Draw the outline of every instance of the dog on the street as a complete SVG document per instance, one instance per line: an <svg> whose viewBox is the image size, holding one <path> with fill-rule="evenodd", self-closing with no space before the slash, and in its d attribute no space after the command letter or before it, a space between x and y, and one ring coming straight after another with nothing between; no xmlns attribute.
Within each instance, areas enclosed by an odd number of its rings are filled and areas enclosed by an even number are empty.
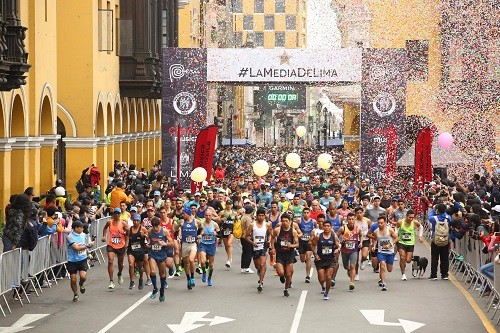
<svg viewBox="0 0 500 333"><path fill-rule="evenodd" d="M426 270L428 264L428 260L426 257L414 256L413 255L412 262L412 276L414 277L421 278L424 274Z"/></svg>

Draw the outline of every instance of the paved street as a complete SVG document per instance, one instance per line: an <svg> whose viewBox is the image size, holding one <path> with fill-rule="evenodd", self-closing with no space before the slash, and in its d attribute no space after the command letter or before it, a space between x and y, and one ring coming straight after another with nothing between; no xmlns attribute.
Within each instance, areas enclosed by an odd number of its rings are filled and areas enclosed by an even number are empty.
<svg viewBox="0 0 500 333"><path fill-rule="evenodd" d="M322 332L333 329L337 332L456 332L486 332L485 327L464 296L451 281L427 281L428 271L424 279L410 279L405 282L400 280L399 266L389 276L387 292L382 292L377 285L377 274L372 273L371 266L362 271L354 292L349 292L346 273L342 268L337 276L337 285L331 293L331 301L324 301L314 274L311 284L304 283L305 269L303 264L297 263L290 298L283 297L281 284L271 268L267 272L264 291L259 295L256 290L257 275L240 274L239 257L230 269L224 268L225 256L223 247L218 247L217 269L214 273L214 286L209 287L201 282L200 275L196 276L196 287L191 291L187 290L184 277L169 279L165 304L149 298L151 286L142 291L128 289L129 279L125 278L124 284L111 291L106 288L108 284L106 266L97 266L89 271L87 290L78 303L73 303L68 280L59 281L59 285L45 290L41 297L31 296L32 303L22 308L16 302L13 306L13 313L0 320L0 332L17 332L21 330L8 330L2 327L9 327L26 314L49 314L42 318L24 325L18 321L18 326L34 327L29 332L156 332L260 332ZM425 246L418 244L416 254L430 257ZM30 316L24 316L24 321L31 321ZM359 310L373 310L364 312L371 322Z"/></svg>

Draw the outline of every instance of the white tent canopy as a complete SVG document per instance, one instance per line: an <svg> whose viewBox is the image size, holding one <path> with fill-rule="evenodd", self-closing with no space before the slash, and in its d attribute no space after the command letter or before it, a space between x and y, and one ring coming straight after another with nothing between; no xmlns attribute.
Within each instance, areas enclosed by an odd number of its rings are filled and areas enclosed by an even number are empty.
<svg viewBox="0 0 500 333"><path fill-rule="evenodd" d="M432 146L431 159L433 167L443 167L454 164L465 164L469 163L469 159L466 156L457 146L453 145L450 148L446 149L439 147L437 137L435 137ZM397 162L397 166L414 166L415 152L415 142L403 155Z"/></svg>

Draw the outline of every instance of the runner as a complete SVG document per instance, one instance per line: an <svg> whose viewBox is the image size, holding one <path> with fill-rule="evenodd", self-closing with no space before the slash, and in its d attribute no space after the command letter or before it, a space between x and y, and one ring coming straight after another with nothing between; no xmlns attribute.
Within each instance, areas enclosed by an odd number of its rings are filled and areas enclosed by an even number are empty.
<svg viewBox="0 0 500 333"><path fill-rule="evenodd" d="M418 228L419 232L419 242L422 243L423 241L423 226L415 219L415 215L414 211L410 209L406 213L406 217L401 219L397 221L398 230L398 234L399 240L397 244L398 249L400 257L400 263L399 261L402 277L400 278L404 281L408 280L405 274L406 263L410 264L412 261L414 249L415 239L415 229Z"/></svg>
<svg viewBox="0 0 500 333"><path fill-rule="evenodd" d="M175 203L175 209L170 213L169 217L173 219L174 251L174 255L175 271L174 276L179 277L182 271L184 270L182 266L182 258L180 248L180 238L178 237L179 233L180 226L183 218L183 211L184 203L182 199L178 198Z"/></svg>
<svg viewBox="0 0 500 333"><path fill-rule="evenodd" d="M156 217L152 219L152 228L149 233L149 237L150 241L148 245L149 251L150 277L152 282L153 288L150 298L155 299L158 293L156 271L158 269L160 277L160 294L159 301L164 303L165 299L164 291L168 286L166 279L166 270L167 266L172 266L173 262L173 241L170 236L170 234L165 228L161 227L159 218Z"/></svg>
<svg viewBox="0 0 500 333"><path fill-rule="evenodd" d="M364 211L362 207L359 206L354 209L355 219L355 224L359 230L361 230L361 256L360 260L361 264L356 263L356 276L358 276L358 269L364 270L366 266L366 262L368 261L368 258L370 246L370 240L367 236L369 230L372 224L371 220L363 216Z"/></svg>
<svg viewBox="0 0 500 333"><path fill-rule="evenodd" d="M293 198L293 200L291 204L289 206L289 211L293 212L294 220L301 218L303 209L305 207L301 204L300 199L300 197L297 193Z"/></svg>
<svg viewBox="0 0 500 333"><path fill-rule="evenodd" d="M392 272L393 265L394 261L394 244L398 241L398 237L392 228L388 227L387 224L386 216L380 216L378 219L378 229L374 231L373 236L375 240L378 240L378 261L380 265L379 282L379 286L382 287L382 292L387 290L385 275L386 269L388 272Z"/></svg>
<svg viewBox="0 0 500 333"><path fill-rule="evenodd" d="M289 293L288 290L291 286L294 269L293 265L295 261L295 248L298 248L298 236L296 231L291 227L291 217L287 214L283 214L281 217L281 225L276 227L272 232L272 238L270 244L270 252L271 256L276 255L276 270L281 282L285 284L284 292L283 293L285 297L289 297Z"/></svg>
<svg viewBox="0 0 500 333"><path fill-rule="evenodd" d="M79 282L80 291L83 295L86 290L85 286L86 278L86 272L88 268L87 260L88 254L87 249L93 246L94 242L86 243L86 234L82 233L84 228L83 223L78 220L72 223L73 231L67 236L68 256L67 270L70 275L70 285L74 295L72 300L76 303L79 299L77 288L77 271L80 277Z"/></svg>
<svg viewBox="0 0 500 333"><path fill-rule="evenodd" d="M264 278L266 271L266 255L269 236L272 234L271 223L265 221L265 217L266 211L264 207L257 208L256 221L250 224L246 232L246 240L253 245L253 254L254 264L259 276L258 285L257 289L259 293L263 291Z"/></svg>
<svg viewBox="0 0 500 333"><path fill-rule="evenodd" d="M358 261L359 246L361 245L361 230L356 227L355 222L355 217L353 213L349 213L347 216L347 224L343 226L338 230L337 234L338 236L342 235L342 244L341 253L343 265L346 270L348 275L350 279L349 290L352 291L355 289L354 283L356 276L356 270L355 268Z"/></svg>
<svg viewBox="0 0 500 333"><path fill-rule="evenodd" d="M323 221L323 232L317 236L313 236L310 240L310 245L313 250L318 277L318 280L321 286L324 300L329 300L329 294L331 283L329 283L333 277L333 268L335 264L335 254L339 252L340 247L340 243L336 235L332 233L331 224L328 220Z"/></svg>
<svg viewBox="0 0 500 333"><path fill-rule="evenodd" d="M130 284L129 289L133 289L135 287L134 276L136 273L139 277L139 282L138 289L141 290L143 289L143 274L144 258L146 250L146 240L148 237L148 232L145 227L141 226L141 218L139 214L135 214L132 218L133 222L133 226L129 228L128 233L128 242L127 253L128 257L129 269ZM134 272L138 269L137 273Z"/></svg>
<svg viewBox="0 0 500 333"><path fill-rule="evenodd" d="M233 235L233 230L235 219L236 221L237 214L232 210L233 206L232 199L226 200L224 211L223 209L219 215L221 221L222 237L227 256L227 261L225 266L229 268L231 267L232 259L232 244L234 236Z"/></svg>
<svg viewBox="0 0 500 333"><path fill-rule="evenodd" d="M116 255L118 258L118 284L122 285L123 281L122 272L124 265L123 263L124 259L127 241L128 226L127 223L120 219L121 209L117 207L113 211L112 219L105 224L103 231L102 242L106 242L108 227L109 229L109 237L107 241L107 247L106 247L108 259L108 273L110 281L108 288L113 289L115 288L115 284L113 280L114 271L113 264Z"/></svg>
<svg viewBox="0 0 500 333"><path fill-rule="evenodd" d="M272 229L275 229L280 221L281 213L279 209L278 208L278 202L274 201L272 201L270 207L267 220L272 223L271 224ZM270 255L270 265L271 267L275 267L275 260L276 254L272 255Z"/></svg>
<svg viewBox="0 0 500 333"><path fill-rule="evenodd" d="M183 211L183 220L180 225L179 236L181 240L182 244L182 258L186 274L187 282L187 287L190 291L195 285L194 277L195 267L194 260L196 255L197 249L196 238L197 240L197 223L192 214L192 210L189 208L185 208Z"/></svg>
<svg viewBox="0 0 500 333"><path fill-rule="evenodd" d="M216 237L220 230L218 224L212 220L212 217L215 212L214 208L209 208L205 213L205 219L202 225L202 230L200 235L198 236L200 240L200 247L199 251L203 270L202 277L202 282L207 282L208 287L213 285L212 276L214 268L214 258L216 251ZM208 272L208 281L207 278L207 270Z"/></svg>
<svg viewBox="0 0 500 333"><path fill-rule="evenodd" d="M309 244L311 233L315 227L316 221L310 218L310 210L307 206L303 210L303 216L296 222L301 232L298 251L299 251L300 259L302 263L306 262L306 275L305 282L310 284L311 266L311 257L312 251Z"/></svg>

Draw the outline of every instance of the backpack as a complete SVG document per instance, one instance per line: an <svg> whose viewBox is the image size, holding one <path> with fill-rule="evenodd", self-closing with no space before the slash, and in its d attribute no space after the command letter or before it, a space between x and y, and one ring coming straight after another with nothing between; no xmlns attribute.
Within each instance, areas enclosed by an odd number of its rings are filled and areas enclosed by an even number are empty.
<svg viewBox="0 0 500 333"><path fill-rule="evenodd" d="M30 220L27 224L23 231L20 242L20 246L24 249L28 249L29 251L33 251L37 244L38 238L38 233L37 229Z"/></svg>
<svg viewBox="0 0 500 333"><path fill-rule="evenodd" d="M444 220L446 221L439 221L437 217L438 216L434 216L435 222L436 222L434 234L433 241L438 247L448 246L449 242L449 224L447 219Z"/></svg>
<svg viewBox="0 0 500 333"><path fill-rule="evenodd" d="M234 237L239 239L241 238L243 234L243 230L241 220L237 219L234 223L233 228L233 233Z"/></svg>

